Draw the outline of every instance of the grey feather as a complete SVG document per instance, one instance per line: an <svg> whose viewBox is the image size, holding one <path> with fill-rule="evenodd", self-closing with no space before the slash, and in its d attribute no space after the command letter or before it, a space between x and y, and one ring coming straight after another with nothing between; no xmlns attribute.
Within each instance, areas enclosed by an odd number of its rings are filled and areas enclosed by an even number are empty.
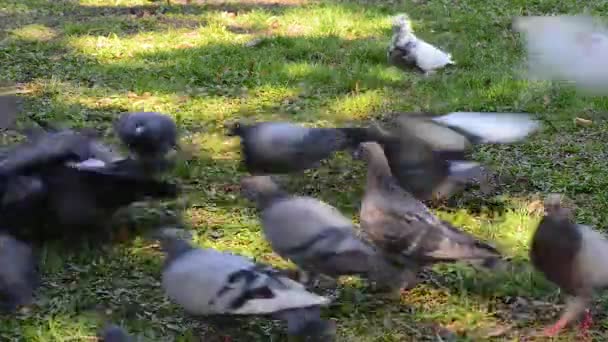
<svg viewBox="0 0 608 342"><path fill-rule="evenodd" d="M380 282L380 279L388 279L387 274L394 275L401 273L401 265L395 265L371 245L357 236L353 223L332 206L311 197L282 195L280 199L265 206L260 214L264 235L276 253L283 257L292 261L303 270L335 277L342 275L366 275L372 280ZM249 193L259 193L258 198L267 198L271 196L264 193L271 188L267 185L272 182L269 176L253 176L244 178L241 182L242 191ZM277 191L278 186L274 186L271 191Z"/></svg>
<svg viewBox="0 0 608 342"><path fill-rule="evenodd" d="M249 173L256 174L288 173L304 170L318 166L320 161L330 157L334 152L350 148L354 148L362 141L373 140L377 138L374 130L366 128L309 128L291 123L283 122L265 122L248 125L237 121L229 127L229 136L240 136L244 165Z"/></svg>
<svg viewBox="0 0 608 342"><path fill-rule="evenodd" d="M431 264L438 262L451 262L463 260L474 261L482 261L484 264L494 266L500 257L499 252L493 247L478 240L469 234L459 230L434 216L424 204L402 189L392 175L388 163L381 147L376 143L365 143L359 148L363 150L358 154L367 161L368 165L367 183L360 213L361 225L373 242L389 253L402 255L413 260L420 265Z"/></svg>
<svg viewBox="0 0 608 342"><path fill-rule="evenodd" d="M197 248L184 241L178 241L172 233L160 237L162 248L169 255L162 274L162 285L169 298L193 315L276 315L287 320L290 325L295 324L291 320L306 320L306 322L322 324L319 313L311 317L307 315L311 309L329 303L328 299L309 292L300 284L284 276L269 266L255 263L249 259L238 255L220 252L212 249ZM293 317L285 317L284 312L293 312ZM296 329L290 333L297 333L302 329Z"/></svg>
<svg viewBox="0 0 608 342"><path fill-rule="evenodd" d="M122 114L115 124L115 131L126 146L140 158L147 160L158 160L163 158L172 149L177 147L178 132L175 121L167 115L161 113L151 112L135 112Z"/></svg>
<svg viewBox="0 0 608 342"><path fill-rule="evenodd" d="M39 286L39 281L36 262L31 247L24 243L16 239L12 236L2 232L0 235L0 294L3 299L0 303L0 309L10 312L14 311L18 306L29 305L33 302L34 291Z"/></svg>

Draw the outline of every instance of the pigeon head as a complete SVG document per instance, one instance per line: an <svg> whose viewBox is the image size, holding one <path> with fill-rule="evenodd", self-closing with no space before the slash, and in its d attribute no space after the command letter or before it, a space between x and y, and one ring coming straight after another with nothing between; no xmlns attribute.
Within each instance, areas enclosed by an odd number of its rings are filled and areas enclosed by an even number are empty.
<svg viewBox="0 0 608 342"><path fill-rule="evenodd" d="M392 23L392 30L394 34L398 34L399 33L404 34L411 33L412 31L411 22L407 14L402 14L395 16Z"/></svg>
<svg viewBox="0 0 608 342"><path fill-rule="evenodd" d="M134 113L124 113L118 120L115 125L115 130L122 141L133 152L142 157L154 157L163 156L172 149L177 147L177 127L173 119L166 115L154 112L138 112Z"/></svg>
<svg viewBox="0 0 608 342"><path fill-rule="evenodd" d="M249 176L243 178L240 183L241 193L246 198L257 203L259 208L261 209L267 206L275 199L283 197L287 195L273 179L271 176Z"/></svg>
<svg viewBox="0 0 608 342"><path fill-rule="evenodd" d="M545 215L550 216L561 219L569 219L573 216L572 208L563 205L565 201L564 195L554 193L547 196L544 201L544 205Z"/></svg>
<svg viewBox="0 0 608 342"><path fill-rule="evenodd" d="M357 160L368 161L375 155L379 154L383 154L384 152L382 148L378 143L374 142L366 142L359 144L358 149L354 150L352 154L353 158Z"/></svg>
<svg viewBox="0 0 608 342"><path fill-rule="evenodd" d="M129 335L120 327L116 325L109 325L101 331L98 335L100 341L105 342L127 342L131 341Z"/></svg>
<svg viewBox="0 0 608 342"><path fill-rule="evenodd" d="M148 238L155 239L160 241L162 251L168 256L165 263L167 265L173 260L194 249L194 248L189 241L192 241L192 235L187 231L183 229L174 227L162 227L148 234Z"/></svg>
<svg viewBox="0 0 608 342"><path fill-rule="evenodd" d="M242 123L238 121L234 122L229 122L224 125L224 127L227 131L226 135L229 136L243 136L245 125Z"/></svg>

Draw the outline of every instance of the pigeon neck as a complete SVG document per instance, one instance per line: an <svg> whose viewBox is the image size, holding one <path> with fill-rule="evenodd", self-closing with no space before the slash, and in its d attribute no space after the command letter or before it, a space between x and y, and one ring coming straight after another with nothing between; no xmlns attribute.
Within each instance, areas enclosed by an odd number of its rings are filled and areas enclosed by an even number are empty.
<svg viewBox="0 0 608 342"><path fill-rule="evenodd" d="M167 254L167 257L165 261L165 268L167 267L175 260L186 254L194 249L189 243L183 240L179 239L172 239L169 241L165 241L161 244L163 244L163 248Z"/></svg>
<svg viewBox="0 0 608 342"><path fill-rule="evenodd" d="M384 184L387 180L392 178L392 174L387 160L382 151L369 151L368 161L367 182L367 188L377 188Z"/></svg>
<svg viewBox="0 0 608 342"><path fill-rule="evenodd" d="M263 210L269 207L274 203L278 201L287 197L289 195L285 191L278 189L273 190L269 190L264 192L259 192L257 200L257 205L258 209Z"/></svg>

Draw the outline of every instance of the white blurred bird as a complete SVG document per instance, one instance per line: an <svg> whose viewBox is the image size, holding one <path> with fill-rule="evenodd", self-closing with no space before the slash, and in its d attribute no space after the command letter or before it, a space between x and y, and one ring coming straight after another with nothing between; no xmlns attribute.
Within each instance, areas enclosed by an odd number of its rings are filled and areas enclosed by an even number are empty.
<svg viewBox="0 0 608 342"><path fill-rule="evenodd" d="M608 93L608 28L595 18L588 15L577 15L571 16L562 15L558 16L542 16L520 17L515 18L513 25L514 29L526 36L526 47L528 59L528 69L529 77L541 80L567 81L572 82L580 89L596 95Z"/></svg>
<svg viewBox="0 0 608 342"><path fill-rule="evenodd" d="M409 18L406 14L402 14L395 17L393 21L393 36L387 54L389 64L391 64L403 70L415 68L425 73L425 75L429 75L433 73L438 69L442 68L449 64L455 64L450 53L445 52L417 37L413 32Z"/></svg>

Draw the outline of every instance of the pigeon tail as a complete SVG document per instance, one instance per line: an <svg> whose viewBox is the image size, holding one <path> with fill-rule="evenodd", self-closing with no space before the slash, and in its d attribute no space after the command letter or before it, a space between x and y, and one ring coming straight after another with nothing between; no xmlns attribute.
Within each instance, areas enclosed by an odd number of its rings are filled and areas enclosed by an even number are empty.
<svg viewBox="0 0 608 342"><path fill-rule="evenodd" d="M530 115L525 113L510 113L455 112L437 117L431 119L434 121L444 125L460 133L466 137L474 144L494 144L513 143L521 140L529 136L540 128L540 124L538 120L532 119Z"/></svg>

